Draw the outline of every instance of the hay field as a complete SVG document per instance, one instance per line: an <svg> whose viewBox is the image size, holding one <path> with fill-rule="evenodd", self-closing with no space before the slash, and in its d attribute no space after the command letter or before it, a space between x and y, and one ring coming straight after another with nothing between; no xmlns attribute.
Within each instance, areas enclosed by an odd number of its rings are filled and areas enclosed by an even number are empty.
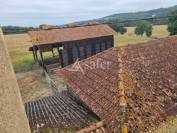
<svg viewBox="0 0 177 133"><path fill-rule="evenodd" d="M146 42L156 38L163 38L168 36L169 34L167 30L167 26L165 25L157 25L159 26L154 26L153 29L152 37L148 38L149 37L143 36L143 37L135 35L134 33L135 27L128 27L127 29L127 33L123 35L118 34L117 38L116 36L115 39L115 44L116 46L120 46L130 44L135 44L143 42Z"/></svg>
<svg viewBox="0 0 177 133"><path fill-rule="evenodd" d="M5 35L5 39L7 44L11 59L14 69L16 73L23 72L27 72L29 71L38 69L38 62L36 65L34 62L33 56L32 52L28 51L29 49L32 45L30 37L28 34L13 34L11 35ZM51 57L53 53L47 52L45 53L44 54L44 58L47 57ZM38 57L40 57L39 54L38 52ZM56 52L55 50L54 52Z"/></svg>
<svg viewBox="0 0 177 133"><path fill-rule="evenodd" d="M8 48L11 58L11 60L13 64L15 72L23 72L31 70L34 64L33 59L32 53L28 51L28 48L32 45L30 41L30 37L26 34L14 34L12 35L5 35L5 38Z"/></svg>

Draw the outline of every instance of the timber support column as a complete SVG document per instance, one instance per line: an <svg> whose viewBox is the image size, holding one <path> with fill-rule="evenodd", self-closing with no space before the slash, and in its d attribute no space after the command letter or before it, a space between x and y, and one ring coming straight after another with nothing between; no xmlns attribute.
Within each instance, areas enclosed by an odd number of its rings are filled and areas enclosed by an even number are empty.
<svg viewBox="0 0 177 133"><path fill-rule="evenodd" d="M35 64L36 62L36 58L34 50L32 51L33 55L33 57Z"/></svg>
<svg viewBox="0 0 177 133"><path fill-rule="evenodd" d="M4 38L1 27L0 28L0 132L3 133L30 133L30 130L24 107L21 96L20 92L16 78L11 62L10 57L8 52L7 47L5 43Z"/></svg>
<svg viewBox="0 0 177 133"><path fill-rule="evenodd" d="M45 68L44 62L43 53L40 49L39 52L40 50L40 55L41 59L42 67Z"/></svg>

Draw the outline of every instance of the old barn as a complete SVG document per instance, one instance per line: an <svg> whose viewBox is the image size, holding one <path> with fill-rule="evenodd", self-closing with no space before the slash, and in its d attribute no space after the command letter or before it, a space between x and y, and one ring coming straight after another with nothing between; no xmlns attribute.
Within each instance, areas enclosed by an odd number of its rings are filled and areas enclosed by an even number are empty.
<svg viewBox="0 0 177 133"><path fill-rule="evenodd" d="M114 46L114 35L117 33L107 25L103 24L98 24L100 25L91 25L75 27L70 27L58 29L43 30L35 31L30 31L29 34L31 37L33 46L28 49L33 52L34 59L35 61L39 61L38 56L38 51L40 54L40 62L43 67L47 68L59 66L61 65L63 67L69 65L73 63L78 59L81 60L89 57L105 50ZM43 54L45 52L51 52L53 53L53 57L49 59L44 59ZM54 54L54 51L57 51L57 55Z"/></svg>

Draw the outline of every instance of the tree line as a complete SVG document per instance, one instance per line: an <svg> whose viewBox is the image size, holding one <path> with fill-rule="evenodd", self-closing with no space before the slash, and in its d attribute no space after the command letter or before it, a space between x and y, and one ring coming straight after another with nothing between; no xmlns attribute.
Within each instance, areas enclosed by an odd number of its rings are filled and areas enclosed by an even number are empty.
<svg viewBox="0 0 177 133"><path fill-rule="evenodd" d="M31 27L27 27L13 26L2 26L2 30L4 34L18 34L27 33L29 31L39 29L37 28Z"/></svg>
<svg viewBox="0 0 177 133"><path fill-rule="evenodd" d="M153 24L150 22L146 20L142 20L136 23L136 27L134 33L137 35L143 36L144 34L148 37L152 36ZM176 10L172 12L168 20L168 26L167 30L169 31L170 35L176 35L177 33L177 10ZM117 22L113 22L109 24L115 31L121 34L125 34L127 31L127 29L126 29L124 24L116 23Z"/></svg>

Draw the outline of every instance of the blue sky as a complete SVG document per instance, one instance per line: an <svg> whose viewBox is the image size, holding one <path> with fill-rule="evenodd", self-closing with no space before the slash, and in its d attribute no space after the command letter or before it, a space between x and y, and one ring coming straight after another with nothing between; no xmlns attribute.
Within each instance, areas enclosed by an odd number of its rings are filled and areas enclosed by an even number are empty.
<svg viewBox="0 0 177 133"><path fill-rule="evenodd" d="M0 0L0 24L4 25L8 25L31 26L37 26L41 24L49 24L58 25L76 21L85 20L103 17L109 15L117 13L121 13L141 11L153 9L163 7L167 7L175 5L177 5L177 0Z"/></svg>

